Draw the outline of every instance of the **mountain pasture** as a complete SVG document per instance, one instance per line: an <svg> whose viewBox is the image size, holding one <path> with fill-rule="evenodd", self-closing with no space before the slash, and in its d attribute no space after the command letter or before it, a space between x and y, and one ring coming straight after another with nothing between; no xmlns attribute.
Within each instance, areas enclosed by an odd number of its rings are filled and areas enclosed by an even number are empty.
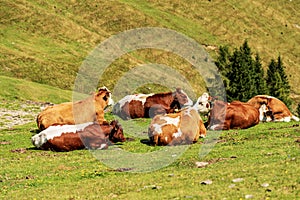
<svg viewBox="0 0 300 200"><path fill-rule="evenodd" d="M187 147L175 161L157 170L148 172L135 172L136 163L132 160L131 164L122 166L123 159L116 157L114 163L116 167L111 168L104 162L100 162L89 150L80 150L68 152L57 152L37 150L31 143L31 138L37 131L35 118L40 109L40 104L31 104L31 107L26 107L29 101L13 100L1 100L1 109L22 111L35 113L28 116L29 122L5 128L0 130L0 150L1 158L0 187L0 199L151 199L155 198L168 199L243 199L251 197L255 199L295 199L299 194L300 183L299 178L300 132L299 123L295 122L261 123L254 127L244 130L234 130L217 132L219 136L210 141L214 148L205 156L200 156L205 151L204 146L215 133L208 131L207 139L199 139L197 143ZM148 140L146 131L151 119L135 119L131 121L121 121L126 136L135 140L112 146L127 152L142 155L153 155L160 150L167 150L172 147L155 147L147 145L144 141ZM22 83L37 88L42 85L19 80ZM54 95L58 90L49 87L49 94ZM105 117L109 120L116 118L108 112ZM199 162L207 163L204 167L197 167ZM57 102L65 100L57 98ZM150 156L147 160L156 158ZM15 118L22 118L22 115ZM145 167L149 167L146 162Z"/></svg>

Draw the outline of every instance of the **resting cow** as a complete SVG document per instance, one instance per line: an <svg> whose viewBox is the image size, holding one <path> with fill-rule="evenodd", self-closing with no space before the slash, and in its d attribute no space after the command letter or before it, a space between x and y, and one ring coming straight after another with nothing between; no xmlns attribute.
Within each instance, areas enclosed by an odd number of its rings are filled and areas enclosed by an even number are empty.
<svg viewBox="0 0 300 200"><path fill-rule="evenodd" d="M206 129L200 116L196 108L194 107L188 107L183 109L177 113L172 113L160 115L156 115L152 120L148 130L148 135L150 139L150 145L171 145L190 144L196 142L199 138L199 136L204 137L206 136Z"/></svg>
<svg viewBox="0 0 300 200"><path fill-rule="evenodd" d="M248 103L252 105L256 108L260 108L262 105L266 105L266 106L272 113L272 118L274 118L270 121L279 121L288 122L292 119L296 121L299 121L299 118L293 115L284 103L280 100L274 97L265 95L257 95L249 100Z"/></svg>
<svg viewBox="0 0 300 200"><path fill-rule="evenodd" d="M210 112L208 122L208 129L215 130L219 130L240 129L244 129L257 125L259 122L259 113L258 109L247 103L245 103L238 101L234 101L230 103L218 100L213 101L213 106Z"/></svg>
<svg viewBox="0 0 300 200"><path fill-rule="evenodd" d="M158 114L171 113L178 109L178 110L185 106L190 106L193 102L182 89L177 88L175 92L171 92L152 94L138 94L128 95L123 98L115 105L113 109L113 113L124 119L142 118L146 118L153 117Z"/></svg>
<svg viewBox="0 0 300 200"><path fill-rule="evenodd" d="M83 124L73 125L57 125L51 126L44 130L38 134L33 136L31 140L32 140L33 145L40 149L44 150L61 151L68 151L84 149L84 148L91 149L106 149L110 144L118 142L124 142L125 140L122 127L118 122L114 120L109 124L101 124L101 125L89 122Z"/></svg>
<svg viewBox="0 0 300 200"><path fill-rule="evenodd" d="M52 106L49 106L44 110L37 116L37 125L40 130L43 130L47 128L52 125L79 124L89 122L96 122L100 124L105 123L104 114L104 108L113 103L111 96L111 92L105 87L101 87L97 92L93 94L89 97L83 100L75 102L68 102Z"/></svg>

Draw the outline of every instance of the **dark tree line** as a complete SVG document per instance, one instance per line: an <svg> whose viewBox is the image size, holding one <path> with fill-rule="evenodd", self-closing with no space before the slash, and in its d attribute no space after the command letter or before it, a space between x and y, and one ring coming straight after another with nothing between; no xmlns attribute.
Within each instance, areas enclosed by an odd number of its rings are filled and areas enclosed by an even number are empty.
<svg viewBox="0 0 300 200"><path fill-rule="evenodd" d="M219 50L219 54L215 63L220 71L224 84L226 92L226 97L228 101L239 100L245 102L251 98L256 95L263 94L270 95L278 98L284 102L287 106L291 106L290 93L290 87L287 75L285 73L285 68L283 65L282 60L280 54L277 59L278 60L271 59L268 67L266 75L262 66L260 57L257 52L254 56L246 40L239 48L235 48L232 53L227 46L221 46Z"/></svg>

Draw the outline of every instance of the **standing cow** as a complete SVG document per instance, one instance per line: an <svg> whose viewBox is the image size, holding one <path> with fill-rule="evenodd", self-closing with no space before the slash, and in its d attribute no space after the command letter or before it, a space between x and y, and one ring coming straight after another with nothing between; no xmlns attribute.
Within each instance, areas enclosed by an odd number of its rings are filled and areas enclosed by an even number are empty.
<svg viewBox="0 0 300 200"><path fill-rule="evenodd" d="M279 121L288 122L292 119L296 121L299 121L299 118L293 115L284 103L280 100L274 97L266 95L258 95L256 96L255 96L248 101L248 103L259 109L262 105L266 105L266 106L272 114L272 121Z"/></svg>
<svg viewBox="0 0 300 200"><path fill-rule="evenodd" d="M176 145L196 143L199 137L206 137L206 129L200 116L196 108L194 107L188 107L183 109L177 113L172 113L160 115L156 115L152 120L150 125L148 129L148 135L150 139L150 145Z"/></svg>
<svg viewBox="0 0 300 200"><path fill-rule="evenodd" d="M98 88L98 91L87 98L83 100L75 102L68 102L56 105L49 106L44 110L37 116L37 125L39 130L43 130L47 128L52 125L56 125L58 124L62 125L67 124L79 124L89 122L96 122L100 124L105 123L104 114L104 110L108 105L112 105L113 101L111 97L111 93L106 87Z"/></svg>
<svg viewBox="0 0 300 200"><path fill-rule="evenodd" d="M109 124L94 124L93 122L89 122L81 124L71 125L57 125L51 126L44 130L38 134L33 136L31 140L32 140L33 145L39 149L45 150L60 151L67 151L78 150L86 148L91 149L106 149L110 144L118 142L124 142L125 140L122 127L118 122L114 120Z"/></svg>
<svg viewBox="0 0 300 200"><path fill-rule="evenodd" d="M178 110L185 106L189 106L193 104L192 101L182 89L177 88L175 92L171 92L152 94L138 94L128 95L121 99L118 103L114 105L113 113L117 115L123 119L144 118L154 117L156 114L172 113L176 110Z"/></svg>

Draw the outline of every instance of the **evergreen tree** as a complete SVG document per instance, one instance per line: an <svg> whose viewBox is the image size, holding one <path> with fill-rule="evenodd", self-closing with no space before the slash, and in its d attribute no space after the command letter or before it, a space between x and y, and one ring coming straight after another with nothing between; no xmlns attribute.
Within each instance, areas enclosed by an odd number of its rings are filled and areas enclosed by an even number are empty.
<svg viewBox="0 0 300 200"><path fill-rule="evenodd" d="M277 60L277 63L273 58L271 61L268 68L267 73L267 83L269 87L269 94L272 96L276 97L284 102L288 107L291 105L291 101L289 96L290 94L290 86L288 80L288 79L285 73L283 64L280 55Z"/></svg>
<svg viewBox="0 0 300 200"><path fill-rule="evenodd" d="M255 57L255 62L254 66L255 78L256 82L255 82L257 90L257 94L266 94L270 93L267 91L269 91L267 87L266 81L264 75L264 71L261 63L259 54L257 53Z"/></svg>
<svg viewBox="0 0 300 200"><path fill-rule="evenodd" d="M254 96L257 92L255 80L255 75L254 66L255 62L253 60L251 50L246 40L240 48L235 50L230 58L230 67L229 65L230 70L227 74L227 78L231 81L230 82L227 92L227 99L230 101L234 100L247 101Z"/></svg>
<svg viewBox="0 0 300 200"><path fill-rule="evenodd" d="M218 68L220 71L222 75L226 77L228 71L230 71L229 67L228 69L229 63L231 61L229 61L231 54L229 50L229 47L227 46L221 46L219 49L219 55L216 62L215 63Z"/></svg>
<svg viewBox="0 0 300 200"><path fill-rule="evenodd" d="M220 71L223 82L226 91L229 86L230 82L228 78L227 77L228 72L231 71L230 68L230 62L229 60L231 56L231 54L228 46L221 46L219 49L219 55L216 62L215 63L219 70Z"/></svg>
<svg viewBox="0 0 300 200"><path fill-rule="evenodd" d="M224 84L227 94L227 100L229 101L238 100L243 101L247 101L254 96L260 94L268 94L268 89L266 85L266 81L264 78L264 71L262 67L259 55L257 53L255 59L253 59L251 50L246 40L243 44L239 49L235 49L233 53L230 52L228 46L220 47L219 51L219 55L217 59L216 64L221 73Z"/></svg>

